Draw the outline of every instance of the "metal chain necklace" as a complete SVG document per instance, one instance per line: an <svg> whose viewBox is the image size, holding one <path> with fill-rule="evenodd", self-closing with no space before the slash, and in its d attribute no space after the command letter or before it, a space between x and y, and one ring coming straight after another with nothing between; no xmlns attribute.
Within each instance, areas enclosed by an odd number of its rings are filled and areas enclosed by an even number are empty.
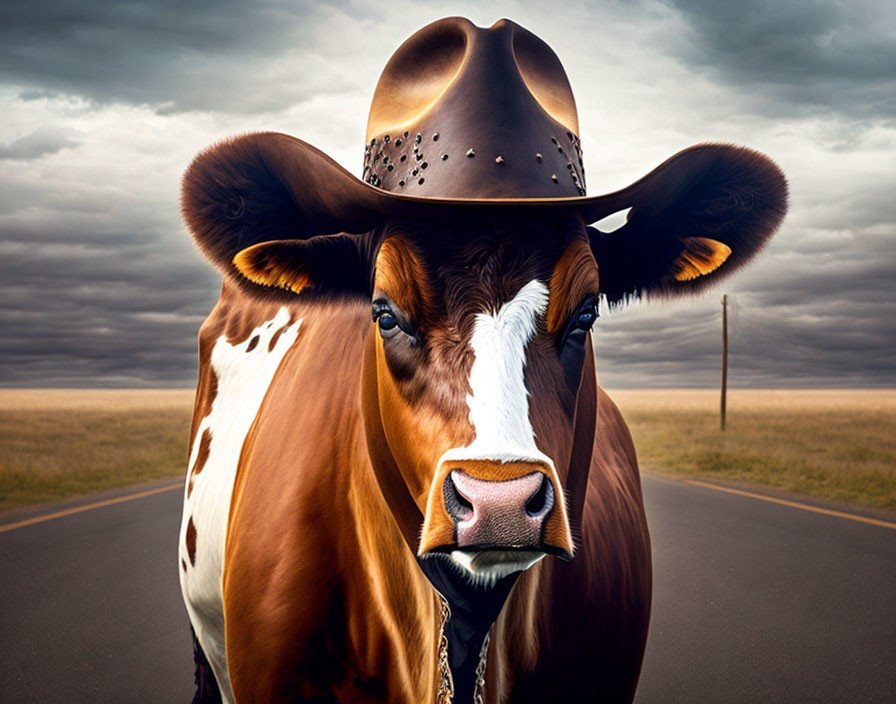
<svg viewBox="0 0 896 704"><path fill-rule="evenodd" d="M451 614L447 600L441 594L437 594L440 601L440 623L438 639L438 669L440 681L438 690L436 694L436 704L452 704L454 696L454 688L453 679L448 659L448 640L444 631Z"/></svg>
<svg viewBox="0 0 896 704"><path fill-rule="evenodd" d="M436 704L453 704L454 696L454 687L453 678L448 658L448 640L445 634L445 627L451 615L450 608L447 601L442 595L438 594L440 602L440 623L438 641L438 661L439 685L436 695ZM480 651L479 660L475 672L476 677L474 685L473 704L484 704L485 673L490 636L487 632Z"/></svg>
<svg viewBox="0 0 896 704"><path fill-rule="evenodd" d="M490 638L490 634L486 633L480 652L478 664L475 671L476 676L474 689L473 700L474 704L483 704L484 700L485 676L485 672L487 660L487 655Z"/></svg>

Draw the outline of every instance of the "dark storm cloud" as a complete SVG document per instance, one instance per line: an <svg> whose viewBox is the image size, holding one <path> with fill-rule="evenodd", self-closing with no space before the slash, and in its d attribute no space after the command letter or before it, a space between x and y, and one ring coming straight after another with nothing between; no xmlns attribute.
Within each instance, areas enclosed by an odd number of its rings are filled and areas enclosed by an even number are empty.
<svg viewBox="0 0 896 704"><path fill-rule="evenodd" d="M196 374L196 331L213 303L218 286L215 273L194 250L179 222L176 200L160 199L158 193L140 194L144 183L126 183L110 161L107 179L78 179L94 159L105 160L109 155L85 151L75 169L21 167L9 175L0 175L0 382L4 386L107 386L186 385Z"/></svg>
<svg viewBox="0 0 896 704"><path fill-rule="evenodd" d="M666 0L680 11L692 32L669 40L675 51L690 65L700 67L720 80L749 91L766 113L782 112L818 115L820 110L840 113L862 120L879 117L892 120L896 113L896 11L892 3L861 0L842 2L835 0L720 2L713 0Z"/></svg>
<svg viewBox="0 0 896 704"><path fill-rule="evenodd" d="M81 96L93 101L149 104L164 112L198 109L218 109L247 113L280 109L315 95L351 90L355 86L319 62L309 61L293 67L275 68L274 63L285 51L299 47L310 48L321 39L314 36L313 27L333 8L319 3L279 1L249 3L230 0L127 2L38 0L0 5L0 81L21 87L23 100L63 94Z"/></svg>
<svg viewBox="0 0 896 704"><path fill-rule="evenodd" d="M646 301L602 315L596 337L601 381L611 387L676 386L718 386L721 360L721 298L723 291L729 293L730 381L733 386L752 387L802 386L855 387L896 384L896 299L892 294L892 283L896 278L896 256L893 245L894 238L859 231L844 239L840 246L793 248L782 237L758 257L749 270L698 298L678 302Z"/></svg>
<svg viewBox="0 0 896 704"><path fill-rule="evenodd" d="M73 385L186 385L196 374L196 331L215 300L217 288L215 274L188 248L153 245L115 246L40 244L32 245L3 244L0 250L0 280L14 283L4 286L0 310L0 328L5 331L0 343L0 383L6 386ZM120 241L127 242L129 234L120 232Z"/></svg>
<svg viewBox="0 0 896 704"><path fill-rule="evenodd" d="M886 4L697 2L582 3L570 8L575 27L539 2L500 2L492 17L466 0L425 11L403 0L381 4L266 2L59 3L41 0L0 7L0 140L0 386L115 386L188 385L196 379L196 331L217 298L221 278L195 251L178 215L178 180L194 152L215 140L248 129L287 129L304 138L315 129L341 148L363 130L364 104L390 51L411 31L441 14L470 14L483 26L506 14L552 41L571 73L579 71L580 116L590 136L609 130L600 147L650 168L667 155L644 158L653 138L674 150L706 138L764 140L791 180L791 211L782 229L753 265L702 298L675 302L647 301L602 316L596 337L601 381L608 386L714 386L719 379L721 293L730 293L732 386L867 386L896 384L896 303L891 291L896 275L896 178L892 170L894 98L893 22L882 16ZM581 81L582 66L603 65L593 53L618 61L603 77L623 77L591 91L589 108L589 80ZM629 115L638 103L663 107ZM627 109L611 112L620 97Z"/></svg>

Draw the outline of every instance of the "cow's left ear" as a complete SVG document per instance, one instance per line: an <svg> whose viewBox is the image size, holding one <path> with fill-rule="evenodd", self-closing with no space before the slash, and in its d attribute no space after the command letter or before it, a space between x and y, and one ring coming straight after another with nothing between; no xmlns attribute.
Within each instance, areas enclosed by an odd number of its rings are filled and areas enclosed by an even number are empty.
<svg viewBox="0 0 896 704"><path fill-rule="evenodd" d="M369 297L371 284L368 238L364 236L338 234L314 237L306 240L276 240L257 244L240 251L233 257L233 266L243 278L258 286L278 288L298 293L308 288L320 293L357 294Z"/></svg>
<svg viewBox="0 0 896 704"><path fill-rule="evenodd" d="M778 228L787 210L787 185L784 175L774 162L756 151L727 145L700 145L679 153L627 189L611 196L621 209L630 207L626 223L614 232L605 233L593 227L588 228L593 252L598 263L601 289L611 303L646 294L675 295L694 291L720 280L745 263L759 250Z"/></svg>

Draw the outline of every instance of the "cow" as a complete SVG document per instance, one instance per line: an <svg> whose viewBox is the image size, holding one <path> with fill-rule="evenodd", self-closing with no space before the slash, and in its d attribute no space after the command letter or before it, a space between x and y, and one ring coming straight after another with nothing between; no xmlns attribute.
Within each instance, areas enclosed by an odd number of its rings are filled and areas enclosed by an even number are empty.
<svg viewBox="0 0 896 704"><path fill-rule="evenodd" d="M651 554L635 449L620 410L597 382L593 335L601 298L615 305L640 297L687 295L725 277L751 258L776 230L786 210L786 181L775 163L755 151L729 145L700 145L678 153L627 189L587 199L574 111L562 101L565 77L553 52L532 34L506 19L485 30L453 17L423 28L398 50L381 77L369 122L363 182L310 145L284 134L258 133L227 140L199 154L184 176L183 213L198 246L224 274L220 298L199 332L199 368L179 550L181 585L194 634L199 702L631 702L645 649L651 602ZM396 78L421 61L428 56L422 83L438 97L413 119L396 120ZM625 226L607 234L591 225L605 215L630 208ZM494 86L505 86L505 101L494 101Z"/></svg>

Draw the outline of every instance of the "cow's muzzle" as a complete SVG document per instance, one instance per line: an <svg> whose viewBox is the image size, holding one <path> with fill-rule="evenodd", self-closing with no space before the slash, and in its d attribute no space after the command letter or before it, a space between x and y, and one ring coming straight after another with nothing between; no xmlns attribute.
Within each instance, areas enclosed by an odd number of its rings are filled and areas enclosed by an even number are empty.
<svg viewBox="0 0 896 704"><path fill-rule="evenodd" d="M546 475L536 472L510 480L492 481L477 479L460 470L452 470L446 478L443 487L445 508L455 522L457 546L461 549L482 546L506 546L519 547L540 545L545 518L552 510L554 503L554 491Z"/></svg>
<svg viewBox="0 0 896 704"><path fill-rule="evenodd" d="M554 554L567 558L572 557L573 547L562 492L553 467L539 461L525 462L506 462L476 459L443 462L436 474L428 501L419 553L459 551L467 552L504 551L508 554L523 551Z"/></svg>

